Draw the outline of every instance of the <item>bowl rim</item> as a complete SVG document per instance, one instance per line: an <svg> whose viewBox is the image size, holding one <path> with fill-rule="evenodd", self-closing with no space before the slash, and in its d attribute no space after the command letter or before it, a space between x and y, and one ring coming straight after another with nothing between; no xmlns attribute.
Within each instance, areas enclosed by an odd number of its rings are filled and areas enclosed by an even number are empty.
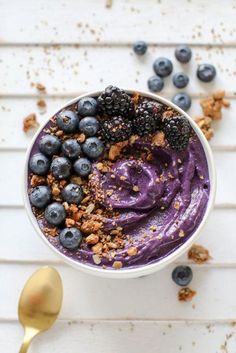
<svg viewBox="0 0 236 353"><path fill-rule="evenodd" d="M83 97L96 97L100 95L103 90L92 91L79 95L58 108L54 113L50 114L43 125L34 136L27 149L25 159L23 183L23 199L27 214L36 232L40 238L50 248L65 262L75 268L87 273L106 278L135 278L153 273L176 260L180 256L194 243L199 236L202 229L213 207L216 193L216 172L212 152L209 143L199 127L187 113L167 99L155 94L140 90L132 89L122 89L129 94L140 94L140 95L160 102L174 109L186 117L197 135L202 145L206 157L209 175L210 187L209 197L206 209L202 219L197 228L187 241L185 242L178 248L162 259L154 263L127 269L125 268L117 270L111 269L105 269L98 267L81 263L63 254L49 242L39 227L36 219L32 211L28 195L28 163L30 154L33 146L38 136L52 117L62 110L75 103Z"/></svg>

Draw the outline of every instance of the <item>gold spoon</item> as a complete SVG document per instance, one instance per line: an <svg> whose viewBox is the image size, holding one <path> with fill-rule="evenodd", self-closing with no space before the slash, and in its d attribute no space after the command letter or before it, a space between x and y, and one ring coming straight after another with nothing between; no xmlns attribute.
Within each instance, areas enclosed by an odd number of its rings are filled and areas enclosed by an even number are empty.
<svg viewBox="0 0 236 353"><path fill-rule="evenodd" d="M32 339L41 332L49 329L53 324L57 318L61 308L63 295L63 291L62 282L59 273L54 268L46 266L41 268L32 275L26 283L21 294L18 307L18 313L19 319L24 328L25 332L22 346L19 353L26 353Z"/></svg>

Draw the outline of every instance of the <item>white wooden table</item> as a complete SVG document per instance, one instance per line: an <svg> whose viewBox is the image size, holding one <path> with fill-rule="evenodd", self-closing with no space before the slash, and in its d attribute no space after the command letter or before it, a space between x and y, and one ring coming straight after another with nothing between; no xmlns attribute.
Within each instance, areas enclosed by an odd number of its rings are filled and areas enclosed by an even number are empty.
<svg viewBox="0 0 236 353"><path fill-rule="evenodd" d="M177 0L113 0L113 8L105 9L105 0L0 0L0 227L1 231L0 256L0 352L17 353L23 333L17 319L17 302L20 291L25 281L32 272L43 264L53 264L61 273L65 289L64 304L59 321L52 330L37 338L31 348L31 352L110 353L170 353L183 352L236 353L236 329L233 323L236 319L236 102L236 0ZM216 124L216 133L211 143L217 168L218 186L215 208L198 242L210 249L213 258L206 266L193 265L194 277L191 287L197 290L197 295L191 303L180 303L177 299L178 287L171 281L171 272L175 264L151 276L133 280L108 280L91 277L76 271L63 264L38 238L28 220L23 206L21 193L22 173L25 151L31 137L22 132L22 118L32 112L37 112L40 122L64 102L82 92L104 87L109 84L146 89L147 78L152 75L152 63L156 57L163 55L173 59L176 72L182 67L174 59L174 47L181 42L189 43L193 50L193 60L187 68L191 79L188 91L194 100L190 114L200 114L199 97L222 87L231 101L231 109L224 112L224 120ZM214 83L205 85L196 80L194 71L198 62L209 62L217 65L218 75ZM139 38L149 42L148 54L140 59L132 53L132 43ZM47 114L40 115L36 105L39 96L43 96L47 104ZM30 82L40 82L46 86L47 94L40 95ZM175 91L169 78L162 95L169 98ZM177 263L189 263L184 255Z"/></svg>

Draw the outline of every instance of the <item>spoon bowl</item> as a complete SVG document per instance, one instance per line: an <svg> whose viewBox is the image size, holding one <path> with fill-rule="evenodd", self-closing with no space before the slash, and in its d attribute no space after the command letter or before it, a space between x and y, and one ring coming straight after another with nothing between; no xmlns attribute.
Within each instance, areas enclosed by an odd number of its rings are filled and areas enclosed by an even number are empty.
<svg viewBox="0 0 236 353"><path fill-rule="evenodd" d="M18 313L19 319L25 330L24 340L20 352L23 353L27 352L28 347L33 337L39 333L48 330L56 320L59 314L62 305L63 293L62 281L58 272L54 268L46 266L38 270L30 277L22 291L19 302L18 309Z"/></svg>

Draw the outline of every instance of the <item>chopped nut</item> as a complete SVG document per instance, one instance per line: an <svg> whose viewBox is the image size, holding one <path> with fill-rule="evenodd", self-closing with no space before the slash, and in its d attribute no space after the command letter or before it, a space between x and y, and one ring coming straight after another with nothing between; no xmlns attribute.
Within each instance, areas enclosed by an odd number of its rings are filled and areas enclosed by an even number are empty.
<svg viewBox="0 0 236 353"><path fill-rule="evenodd" d="M93 245L97 244L99 240L99 236L94 234L91 234L85 238L87 239L85 240L87 244L92 245Z"/></svg>
<svg viewBox="0 0 236 353"><path fill-rule="evenodd" d="M55 178L52 174L48 174L47 177L47 182L49 186L51 186L55 180Z"/></svg>
<svg viewBox="0 0 236 353"><path fill-rule="evenodd" d="M85 197L81 202L81 204L85 204L90 200L90 196L89 195Z"/></svg>
<svg viewBox="0 0 236 353"><path fill-rule="evenodd" d="M31 186L34 187L45 184L46 182L46 181L45 177L36 175L33 175L30 181Z"/></svg>
<svg viewBox="0 0 236 353"><path fill-rule="evenodd" d="M85 134L81 133L78 137L77 139L79 143L83 143L84 142L86 138Z"/></svg>
<svg viewBox="0 0 236 353"><path fill-rule="evenodd" d="M66 218L65 222L66 226L67 227L71 227L75 225L75 220L70 218Z"/></svg>
<svg viewBox="0 0 236 353"><path fill-rule="evenodd" d="M111 160L115 160L120 154L123 148L128 145L128 141L122 141L124 142L120 142L115 144L111 146L108 154L108 158Z"/></svg>
<svg viewBox="0 0 236 353"><path fill-rule="evenodd" d="M179 233L179 237L184 237L185 236L185 232L182 230L180 230Z"/></svg>
<svg viewBox="0 0 236 353"><path fill-rule="evenodd" d="M174 208L177 210L181 209L180 208L180 202L176 201L174 204Z"/></svg>
<svg viewBox="0 0 236 353"><path fill-rule="evenodd" d="M88 220L89 221L85 221L82 223L81 230L83 232L86 234L96 233L100 228L101 230L102 224L101 222L100 222Z"/></svg>
<svg viewBox="0 0 236 353"><path fill-rule="evenodd" d="M95 255L92 255L93 260L95 264L99 265L101 263L101 259L97 254L93 254Z"/></svg>
<svg viewBox="0 0 236 353"><path fill-rule="evenodd" d="M109 249L117 249L118 247L118 245L113 242L108 242L107 245Z"/></svg>
<svg viewBox="0 0 236 353"><path fill-rule="evenodd" d="M96 244L92 247L92 251L96 254L101 254L102 253L103 245L102 243L98 243Z"/></svg>
<svg viewBox="0 0 236 353"><path fill-rule="evenodd" d="M73 218L75 221L79 221L82 217L84 212L83 211L79 211L73 214Z"/></svg>
<svg viewBox="0 0 236 353"><path fill-rule="evenodd" d="M122 268L123 265L121 261L114 261L113 266L112 267L116 269L118 269Z"/></svg>
<svg viewBox="0 0 236 353"><path fill-rule="evenodd" d="M121 177L120 175L120 180L123 181L124 181L128 178L122 175Z"/></svg>
<svg viewBox="0 0 236 353"><path fill-rule="evenodd" d="M23 123L23 130L26 134L29 130L37 128L39 125L38 121L37 120L36 114L34 113L32 113L30 114L24 118Z"/></svg>
<svg viewBox="0 0 236 353"><path fill-rule="evenodd" d="M100 162L96 164L96 166L98 170L102 170L104 166L104 164Z"/></svg>
<svg viewBox="0 0 236 353"><path fill-rule="evenodd" d="M58 231L57 227L52 228L48 228L46 227L45 226L44 231L46 235L54 237L58 235Z"/></svg>
<svg viewBox="0 0 236 353"><path fill-rule="evenodd" d="M64 188L64 187L66 184L67 183L66 180L60 180L59 184L60 188Z"/></svg>
<svg viewBox="0 0 236 353"><path fill-rule="evenodd" d="M137 254L138 250L136 247L130 247L127 251L128 256L135 256Z"/></svg>
<svg viewBox="0 0 236 353"><path fill-rule="evenodd" d="M59 130L54 134L59 137L63 136L64 132L61 130Z"/></svg>
<svg viewBox="0 0 236 353"><path fill-rule="evenodd" d="M66 211L70 210L69 209L69 204L66 202L64 202L63 205Z"/></svg>
<svg viewBox="0 0 236 353"><path fill-rule="evenodd" d="M52 195L54 196L58 196L60 194L60 190L57 186L53 186L52 189Z"/></svg>
<svg viewBox="0 0 236 353"><path fill-rule="evenodd" d="M78 185L82 185L83 182L81 177L77 176L72 176L70 180L72 184L73 183L78 184Z"/></svg>
<svg viewBox="0 0 236 353"><path fill-rule="evenodd" d="M192 298L196 295L196 291L190 289L190 288L187 287L185 288L180 289L178 293L178 297L179 301L186 301L184 302L192 300Z"/></svg>
<svg viewBox="0 0 236 353"><path fill-rule="evenodd" d="M139 187L135 185L136 186L133 186L132 190L135 192L139 192L140 191Z"/></svg>
<svg viewBox="0 0 236 353"><path fill-rule="evenodd" d="M202 246L200 245L194 244L190 249L188 252L188 259L192 260L193 261L198 264L202 264L206 262L211 259L211 257L208 250Z"/></svg>
<svg viewBox="0 0 236 353"><path fill-rule="evenodd" d="M164 147L165 145L165 136L164 132L160 131L158 132L154 135L152 139L152 143L157 146Z"/></svg>
<svg viewBox="0 0 236 353"><path fill-rule="evenodd" d="M92 203L90 203L87 207L85 212L89 214L92 213L95 207L96 206Z"/></svg>

